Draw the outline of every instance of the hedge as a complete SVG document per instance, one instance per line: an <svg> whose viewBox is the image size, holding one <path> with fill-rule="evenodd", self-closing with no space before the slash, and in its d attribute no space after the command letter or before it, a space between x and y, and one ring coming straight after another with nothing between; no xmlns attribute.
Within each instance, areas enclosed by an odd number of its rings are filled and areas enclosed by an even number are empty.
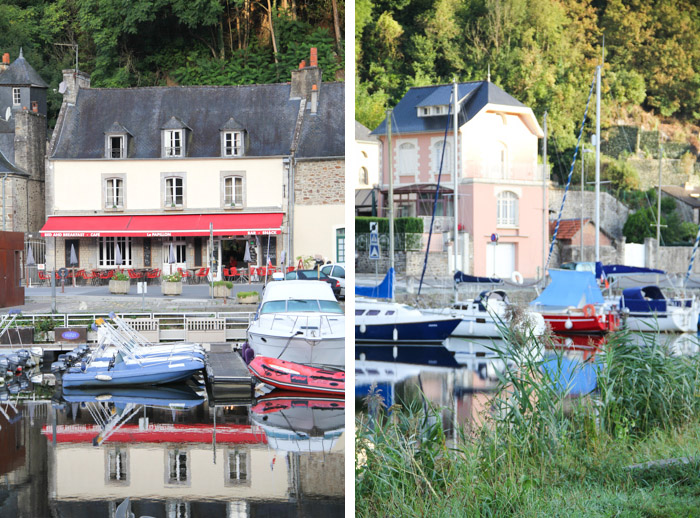
<svg viewBox="0 0 700 518"><path fill-rule="evenodd" d="M414 217L402 217L394 219L394 231L398 234L422 234L424 227L422 218ZM379 222L378 229L379 233L389 233L389 219L377 217L355 217L355 234L370 233L370 222L375 221Z"/></svg>

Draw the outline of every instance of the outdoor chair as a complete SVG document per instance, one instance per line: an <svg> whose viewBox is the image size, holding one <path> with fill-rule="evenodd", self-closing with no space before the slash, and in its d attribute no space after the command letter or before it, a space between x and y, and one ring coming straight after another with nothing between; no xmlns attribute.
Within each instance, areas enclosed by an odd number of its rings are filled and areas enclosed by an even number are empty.
<svg viewBox="0 0 700 518"><path fill-rule="evenodd" d="M38 271L38 276L42 283L46 283L50 285L51 278L49 274L42 271Z"/></svg>
<svg viewBox="0 0 700 518"><path fill-rule="evenodd" d="M100 284L103 284L103 281L109 281L109 279L111 279L113 275L113 271L111 270L105 270L103 271L99 271L98 276L99 276Z"/></svg>
<svg viewBox="0 0 700 518"><path fill-rule="evenodd" d="M198 283L203 282L207 277L209 273L210 269L209 267L201 267L195 274L196 279Z"/></svg>
<svg viewBox="0 0 700 518"><path fill-rule="evenodd" d="M230 281L235 282L237 276L240 281L243 281L243 276L238 270L236 267L231 267L227 269L224 269L224 277L228 280L232 280Z"/></svg>
<svg viewBox="0 0 700 518"><path fill-rule="evenodd" d="M286 273L289 273L295 270L295 267L293 266L288 266L286 270Z"/></svg>
<svg viewBox="0 0 700 518"><path fill-rule="evenodd" d="M90 272L84 271L84 276L83 278L87 281L86 284L88 283L91 285L95 285L98 281L99 279L97 270L91 270Z"/></svg>
<svg viewBox="0 0 700 518"><path fill-rule="evenodd" d="M141 279L143 276L143 272L131 270L126 270L128 275L130 279Z"/></svg>
<svg viewBox="0 0 700 518"><path fill-rule="evenodd" d="M155 268L155 269L147 271L146 274L147 283L153 283L155 279L159 279L161 275L161 270L157 268Z"/></svg>
<svg viewBox="0 0 700 518"><path fill-rule="evenodd" d="M181 276L185 282L188 282L189 281L187 280L192 278L192 273L188 271L178 267L177 269Z"/></svg>

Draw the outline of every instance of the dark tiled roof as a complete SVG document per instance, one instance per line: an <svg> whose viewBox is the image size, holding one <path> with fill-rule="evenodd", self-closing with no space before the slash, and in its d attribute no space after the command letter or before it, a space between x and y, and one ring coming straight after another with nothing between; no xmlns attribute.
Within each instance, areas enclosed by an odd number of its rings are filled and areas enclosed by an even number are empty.
<svg viewBox="0 0 700 518"><path fill-rule="evenodd" d="M51 158L91 159L104 157L104 133L117 120L133 134L133 149L130 158L161 158L161 128L175 116L192 130L187 143L188 157L221 157L220 130L232 117L247 130L247 156L277 156L290 154L300 100L289 100L290 84L270 84L264 85L132 88L128 89L80 89L75 106L64 106L65 117ZM344 83L324 83L321 87L318 114L312 115L307 111L302 130L299 154L303 157L344 156Z"/></svg>
<svg viewBox="0 0 700 518"><path fill-rule="evenodd" d="M173 116L159 129L167 130L186 129L192 129L181 120L177 117Z"/></svg>
<svg viewBox="0 0 700 518"><path fill-rule="evenodd" d="M318 106L316 115L307 110L304 118L299 145L297 152L297 157L302 158L325 157L345 157L345 90L344 83L324 83L320 85ZM246 125L247 134L251 136L252 132L250 126Z"/></svg>
<svg viewBox="0 0 700 518"><path fill-rule="evenodd" d="M31 86L43 88L48 88L48 85L44 81L25 59L20 50L20 55L4 72L0 73L0 85L11 86Z"/></svg>
<svg viewBox="0 0 700 518"><path fill-rule="evenodd" d="M119 123L120 122L115 121L105 132L105 133L112 134L124 134L133 135L129 130Z"/></svg>
<svg viewBox="0 0 700 518"><path fill-rule="evenodd" d="M25 176L30 176L24 171L23 171L12 164L5 156L1 151L0 153L0 174L6 174L4 173L15 174Z"/></svg>
<svg viewBox="0 0 700 518"><path fill-rule="evenodd" d="M450 100L452 85L440 85L435 86L410 88L394 109L392 113L392 131L396 133L412 133L444 131L447 121L447 116L417 117L417 107L421 106L444 105L449 104ZM514 106L521 108L525 106L493 83L484 81L457 84L460 101L459 125L461 126L476 115L487 104ZM376 135L384 135L386 131L386 121L384 121L371 134Z"/></svg>
<svg viewBox="0 0 700 518"><path fill-rule="evenodd" d="M687 189L681 186L662 186L661 191L679 200L693 208L700 208L700 188Z"/></svg>
<svg viewBox="0 0 700 518"><path fill-rule="evenodd" d="M242 124L238 122L232 117L219 129L223 131L230 130L244 130L245 128Z"/></svg>
<svg viewBox="0 0 700 518"><path fill-rule="evenodd" d="M371 130L370 130L362 124L356 121L355 122L355 140L360 141L378 141L377 137L371 134Z"/></svg>

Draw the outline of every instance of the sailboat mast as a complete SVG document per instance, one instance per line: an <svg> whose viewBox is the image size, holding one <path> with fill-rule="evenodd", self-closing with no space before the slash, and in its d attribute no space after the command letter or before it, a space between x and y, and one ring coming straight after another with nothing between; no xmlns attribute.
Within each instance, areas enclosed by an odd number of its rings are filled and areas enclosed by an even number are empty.
<svg viewBox="0 0 700 518"><path fill-rule="evenodd" d="M600 128L600 121L601 115L600 111L601 93L601 77L602 65L596 66L596 139L595 146L596 150L595 163L595 261L600 262L600 143L601 139Z"/></svg>
<svg viewBox="0 0 700 518"><path fill-rule="evenodd" d="M389 173L388 211L389 215L389 250L390 268L394 270L394 207L393 202L394 198L393 187L393 165L392 136L392 126L391 122L392 114L392 109L386 110L387 124L388 161Z"/></svg>
<svg viewBox="0 0 700 518"><path fill-rule="evenodd" d="M453 80L453 117L454 139L454 156L453 179L453 213L454 221L453 225L454 229L454 267L455 273L458 269L459 243L458 225L459 217L458 191L459 187L458 180L459 176L458 157L458 92L456 77ZM456 283L453 283L454 289L454 301L457 302L458 295Z"/></svg>
<svg viewBox="0 0 700 518"><path fill-rule="evenodd" d="M548 217L547 192L548 170L547 143L547 111L545 111L543 121L543 131L544 135L542 152L543 158L542 198L543 207L542 224L543 253L542 262L542 280L544 280L546 275L548 241L547 237L548 233L547 221Z"/></svg>

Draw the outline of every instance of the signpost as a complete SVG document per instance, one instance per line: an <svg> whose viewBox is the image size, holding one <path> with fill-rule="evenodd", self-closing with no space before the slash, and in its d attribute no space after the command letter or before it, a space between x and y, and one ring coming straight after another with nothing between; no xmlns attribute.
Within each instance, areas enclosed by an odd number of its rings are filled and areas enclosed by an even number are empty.
<svg viewBox="0 0 700 518"><path fill-rule="evenodd" d="M380 259L379 237L378 234L378 221L374 221L369 223L370 227L370 238L369 255L369 259L377 261ZM375 262L375 278L378 283L378 262Z"/></svg>

